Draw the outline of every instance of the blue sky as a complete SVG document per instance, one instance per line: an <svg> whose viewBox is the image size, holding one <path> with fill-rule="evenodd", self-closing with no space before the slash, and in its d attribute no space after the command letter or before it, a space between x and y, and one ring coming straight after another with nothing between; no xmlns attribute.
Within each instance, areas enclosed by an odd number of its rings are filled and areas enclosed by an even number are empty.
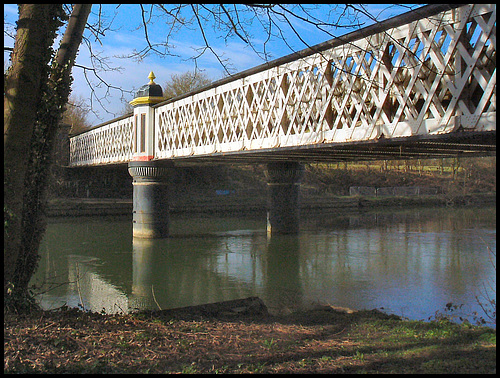
<svg viewBox="0 0 500 378"><path fill-rule="evenodd" d="M121 67L120 71L102 71L98 73L108 84L128 90L135 90L149 81L147 77L150 71L154 71L157 83L162 85L173 75L195 70L195 62L191 59L204 44L200 29L196 24L189 28L185 28L173 35L170 41L174 46L171 50L176 56L160 57L152 53L140 61L118 57L129 54L135 49L139 50L146 44L142 25L141 7L137 4L123 4L119 6L111 4L103 4L101 10L97 4L93 6L89 23L96 22L99 9L104 20L113 20L111 27L101 39L102 44L97 42L87 30L86 34L92 42L93 51L106 58L110 67ZM206 37L215 51L230 62L234 73L262 64L264 60L236 36L225 40L225 33L215 27L213 20L208 20L204 28ZM93 125L121 115L124 107L124 101L130 101L134 95L114 89L107 90L93 75L89 73L91 84L106 110L94 98L93 109L97 116L89 111L88 118ZM327 34L295 18L289 17L292 25L309 45L317 44L333 38ZM207 50L197 61L198 68L204 70L207 76L214 80L221 78L226 74L218 59ZM370 13L380 21L405 12L409 9L388 4L371 4L366 6ZM72 94L89 100L93 95L81 68L75 67L73 71L74 82ZM151 43L164 42L167 30L164 17L155 17L152 24L147 30ZM311 8L311 13L318 18L336 20L344 6L320 4ZM293 52L280 37L267 43L266 49L273 60ZM248 25L252 43L261 51L266 35L259 23L255 20ZM286 23L281 23L282 31L287 43L297 51L306 47ZM12 27L17 18L17 4L4 4L4 30ZM83 66L91 66L89 49L82 44L76 63ZM355 26L350 28L330 29L334 35L342 35L360 28ZM4 35L4 45L12 47L15 42L9 37ZM342 17L343 25L352 25L353 17ZM150 6L144 4L145 16L149 16ZM4 53L4 70L8 63L8 54ZM364 27L374 22L364 17ZM182 15L188 19L193 15L187 12ZM213 3L205 6L212 7Z"/></svg>

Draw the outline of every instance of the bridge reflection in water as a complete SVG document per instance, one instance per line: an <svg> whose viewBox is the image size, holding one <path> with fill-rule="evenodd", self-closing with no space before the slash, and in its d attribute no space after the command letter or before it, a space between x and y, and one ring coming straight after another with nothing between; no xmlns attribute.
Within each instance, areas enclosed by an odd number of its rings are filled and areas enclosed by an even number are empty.
<svg viewBox="0 0 500 378"><path fill-rule="evenodd" d="M65 302L76 307L81 300L86 308L94 311L127 312L136 308L163 309L257 296L262 298L271 311L284 313L319 302L354 308L369 308L384 307L386 311L415 318L426 318L449 302L466 304L467 310L478 310L474 296L481 293L484 284L495 281L496 273L489 260L488 247L496 251L496 219L494 209L428 209L402 212L344 216L339 218L312 217L303 224L303 232L297 235L279 235L268 238L261 220L250 219L217 218L173 219L173 237L165 239L146 240L133 237L129 221L90 220L83 222L81 218L71 222L50 224L43 246L44 255L32 283L44 281L71 282L47 293L42 301L45 307L61 306ZM186 235L186 229L192 229L193 233Z"/></svg>

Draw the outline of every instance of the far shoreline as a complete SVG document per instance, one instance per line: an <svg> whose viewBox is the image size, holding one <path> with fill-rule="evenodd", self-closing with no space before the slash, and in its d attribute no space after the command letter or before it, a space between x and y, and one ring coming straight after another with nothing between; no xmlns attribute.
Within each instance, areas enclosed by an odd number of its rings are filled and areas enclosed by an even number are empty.
<svg viewBox="0 0 500 378"><path fill-rule="evenodd" d="M384 208L451 207L481 207L496 206L496 193L479 193L464 195L460 195L450 198L443 195L399 196L386 196L382 197L366 196L336 196L328 194L322 195L303 195L301 202L301 213L317 212L344 211L362 212ZM257 214L266 213L267 200L265 196L240 196L236 193L226 195L212 195L202 196L198 195L184 198L178 198L170 203L170 214L236 215ZM46 212L47 218L90 216L123 216L132 214L132 198L57 198L49 200Z"/></svg>

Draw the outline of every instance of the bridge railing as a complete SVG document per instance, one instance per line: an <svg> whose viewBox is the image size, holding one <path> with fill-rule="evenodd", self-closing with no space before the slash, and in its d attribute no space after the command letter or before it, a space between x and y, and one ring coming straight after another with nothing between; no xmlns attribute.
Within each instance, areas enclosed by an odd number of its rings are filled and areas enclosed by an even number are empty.
<svg viewBox="0 0 500 378"><path fill-rule="evenodd" d="M339 143L445 133L463 129L479 131L496 129L496 4L475 4L460 6L442 4L427 6L315 46L214 83L209 86L154 106L154 159L166 159L198 155L333 143ZM114 121L71 139L71 165L114 163L132 160L133 121L131 117Z"/></svg>
<svg viewBox="0 0 500 378"><path fill-rule="evenodd" d="M127 162L132 160L133 134L133 115L127 115L101 125L93 129L70 138L70 166L78 166L119 163Z"/></svg>
<svg viewBox="0 0 500 378"><path fill-rule="evenodd" d="M496 83L496 45L495 41L496 5L469 5L435 14L424 14L416 12L413 16L424 17L409 22L407 18L401 18L398 25L392 27L382 24L349 34L340 40L332 40L330 49L319 45L319 51L228 82L156 108L156 139L155 157L159 159L202 154L294 146L319 143L344 142L451 132L459 127L476 128L491 127L496 104L494 90Z"/></svg>

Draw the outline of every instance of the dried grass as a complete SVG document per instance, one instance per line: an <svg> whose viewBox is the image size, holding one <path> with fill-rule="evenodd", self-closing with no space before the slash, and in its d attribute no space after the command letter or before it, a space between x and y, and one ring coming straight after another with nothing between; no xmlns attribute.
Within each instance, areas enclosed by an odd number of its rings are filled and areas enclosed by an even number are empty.
<svg viewBox="0 0 500 378"><path fill-rule="evenodd" d="M384 372L411 372L407 360L384 369L384 361L393 357L379 352L383 346L372 347L380 340L382 334L375 335L375 339L361 327L365 324L386 324L383 322L403 322L378 313L348 314L331 311L314 311L282 317L265 316L217 317L184 316L178 317L157 317L152 314L134 315L104 315L71 309L62 311L33 313L24 317L5 313L4 326L4 372L19 373L287 373ZM491 370L491 363L496 364L496 344L483 345L493 352L482 354L475 350L476 361L484 355L487 368ZM461 346L464 351L471 349L470 342ZM433 353L439 352L439 344L433 346ZM400 353L411 346L407 345L396 352Z"/></svg>

